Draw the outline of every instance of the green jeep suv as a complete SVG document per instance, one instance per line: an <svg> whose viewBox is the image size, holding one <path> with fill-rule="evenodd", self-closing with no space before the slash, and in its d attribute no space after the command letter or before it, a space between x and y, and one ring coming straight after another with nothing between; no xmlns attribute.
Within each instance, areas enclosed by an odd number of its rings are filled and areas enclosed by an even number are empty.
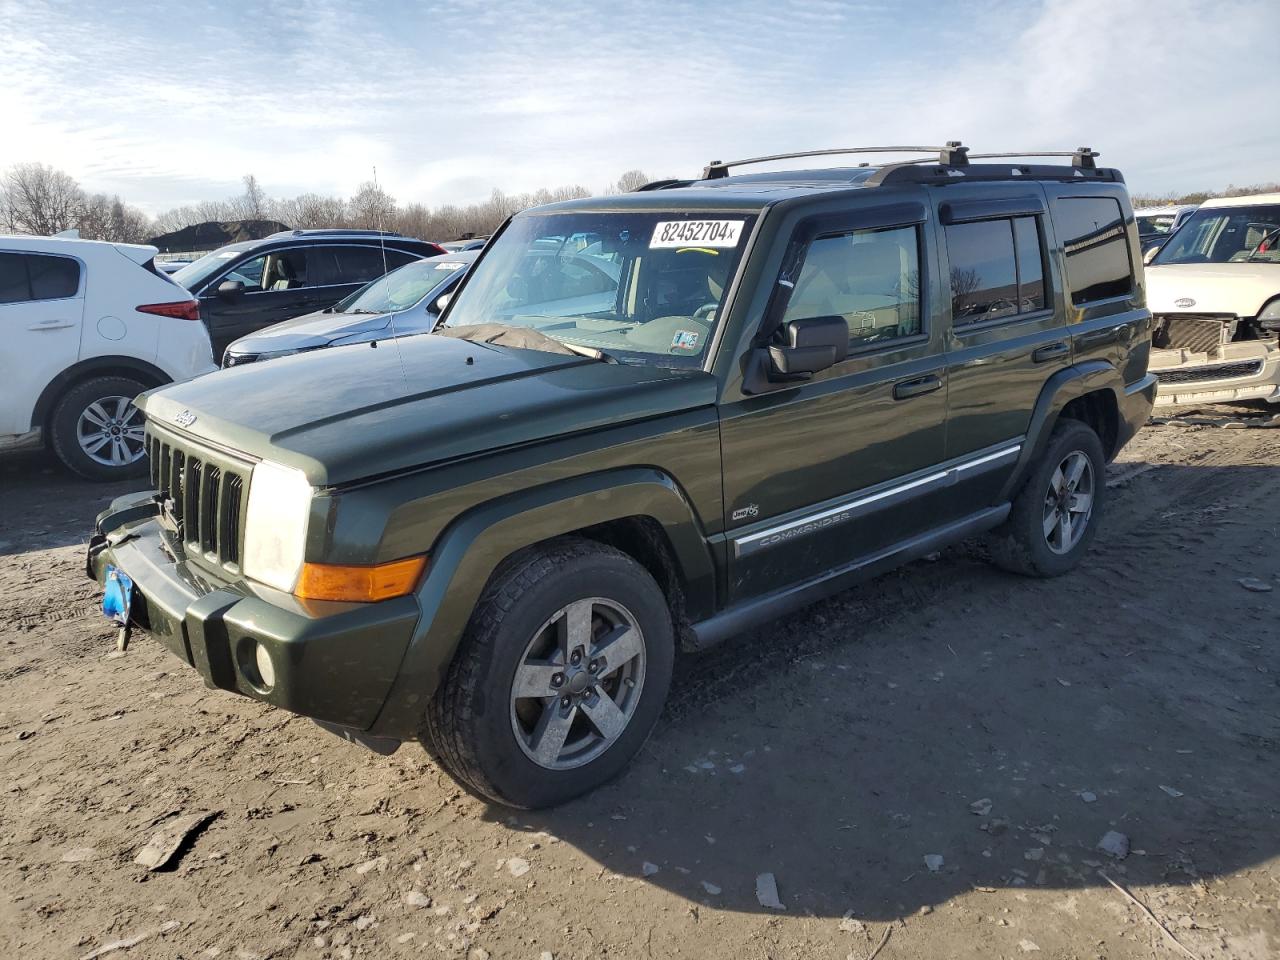
<svg viewBox="0 0 1280 960"><path fill-rule="evenodd" d="M209 685L310 716L344 737L387 752L415 738L469 790L499 803L531 808L559 803L618 775L645 740L664 704L677 651L696 651L961 538L986 535L998 566L1032 576L1060 575L1082 561L1105 510L1104 466L1148 418L1156 384L1147 371L1150 335L1134 218L1122 177L1084 148L1048 165L1002 155L975 156L955 143L885 165L730 175L747 161L711 164L699 180L656 182L634 193L554 204L515 215L489 243L432 334L345 347L220 372L143 395L152 490L118 500L99 517L87 561L123 631L141 628L198 671Z"/></svg>

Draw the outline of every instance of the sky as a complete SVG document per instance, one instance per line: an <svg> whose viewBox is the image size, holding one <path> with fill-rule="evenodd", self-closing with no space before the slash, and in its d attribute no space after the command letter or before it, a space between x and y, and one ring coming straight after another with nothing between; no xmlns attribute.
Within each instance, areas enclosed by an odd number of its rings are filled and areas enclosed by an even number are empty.
<svg viewBox="0 0 1280 960"><path fill-rule="evenodd" d="M1092 147L1140 193L1213 189L1280 179L1280 105L1274 80L1280 0L976 0L966 3L811 0L541 0L452 0L448 3L348 0L285 0L118 4L89 0L0 0L0 168L33 160L64 169L90 191L116 193L149 213L240 193L242 176L252 172L272 197L311 192L349 196L373 174L399 202L474 202L497 187L509 193L577 183L597 192L634 167L654 176L695 176L706 162L813 148L961 140L977 152Z"/></svg>

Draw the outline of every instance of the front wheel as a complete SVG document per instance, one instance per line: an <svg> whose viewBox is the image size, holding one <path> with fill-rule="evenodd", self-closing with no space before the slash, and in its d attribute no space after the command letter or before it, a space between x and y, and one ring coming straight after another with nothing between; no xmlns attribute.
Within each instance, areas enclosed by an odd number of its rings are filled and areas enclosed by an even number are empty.
<svg viewBox="0 0 1280 960"><path fill-rule="evenodd" d="M1019 493L1015 496L1008 520L990 536L991 559L1003 569L1029 576L1054 577L1075 568L1093 541L1105 499L1105 457L1100 439L1092 428L1080 421L1068 419L1057 423L1045 450Z"/></svg>
<svg viewBox="0 0 1280 960"><path fill-rule="evenodd" d="M484 798L523 809L559 804L603 784L622 771L650 733L666 699L674 657L673 627L665 598L650 574L633 559L610 547L575 538L530 552L502 571L483 593L447 676L427 712L422 731L423 746L458 780Z"/></svg>

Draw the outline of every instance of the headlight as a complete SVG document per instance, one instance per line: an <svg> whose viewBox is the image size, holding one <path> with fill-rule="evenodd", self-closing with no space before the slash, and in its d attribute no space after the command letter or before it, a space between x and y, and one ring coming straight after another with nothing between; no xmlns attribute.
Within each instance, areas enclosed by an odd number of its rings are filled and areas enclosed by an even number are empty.
<svg viewBox="0 0 1280 960"><path fill-rule="evenodd" d="M245 576L284 591L293 591L303 561L308 521L313 491L305 476L301 471L265 461L255 466L251 474L246 520L243 565Z"/></svg>
<svg viewBox="0 0 1280 960"><path fill-rule="evenodd" d="M1262 328L1275 331L1280 329L1280 297L1269 302L1257 317L1259 324Z"/></svg>

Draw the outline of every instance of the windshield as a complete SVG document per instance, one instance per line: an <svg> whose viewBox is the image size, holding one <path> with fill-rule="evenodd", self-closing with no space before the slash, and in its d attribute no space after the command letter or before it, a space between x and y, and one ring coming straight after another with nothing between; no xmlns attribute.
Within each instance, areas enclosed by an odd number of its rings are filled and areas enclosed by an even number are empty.
<svg viewBox="0 0 1280 960"><path fill-rule="evenodd" d="M170 275L174 281L189 290L194 290L225 268L228 262L238 257L247 249L247 245L237 245L225 247L206 255L186 265Z"/></svg>
<svg viewBox="0 0 1280 960"><path fill-rule="evenodd" d="M667 211L658 213L582 212L517 217L490 247L447 314L446 325L450 329L490 323L530 329L565 344L599 350L620 362L676 366L700 366L720 315L721 302L739 263L754 216L721 212Z"/></svg>
<svg viewBox="0 0 1280 960"><path fill-rule="evenodd" d="M467 263L454 260L426 260L409 263L367 284L335 305L333 311L339 313L385 313L402 311L417 305L442 283L467 268Z"/></svg>
<svg viewBox="0 0 1280 960"><path fill-rule="evenodd" d="M1250 261L1277 262L1276 252L1258 249L1271 233L1280 228L1280 204L1232 207L1203 208L1192 215L1177 231L1153 261L1153 265L1224 263Z"/></svg>

